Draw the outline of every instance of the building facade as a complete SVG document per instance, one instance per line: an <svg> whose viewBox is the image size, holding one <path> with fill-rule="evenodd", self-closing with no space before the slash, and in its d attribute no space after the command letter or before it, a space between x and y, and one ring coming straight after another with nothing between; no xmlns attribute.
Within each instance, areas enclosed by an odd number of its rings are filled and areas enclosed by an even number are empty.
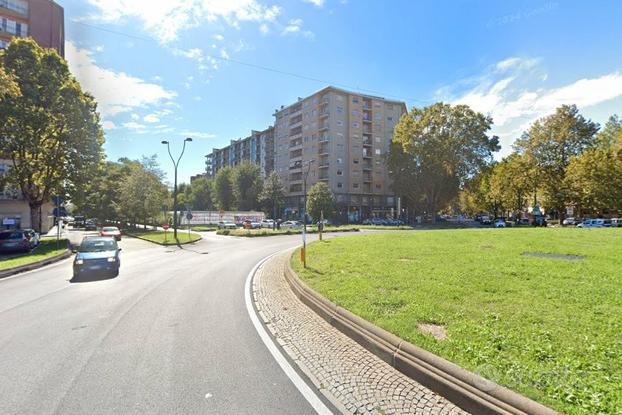
<svg viewBox="0 0 622 415"><path fill-rule="evenodd" d="M206 155L206 173L209 178L214 177L219 170L226 166L234 167L245 161L251 162L260 166L262 173L264 177L274 170L274 127L270 127L262 131L252 131L250 136L243 138L231 141L229 146L219 149L213 149L211 154Z"/></svg>
<svg viewBox="0 0 622 415"><path fill-rule="evenodd" d="M52 0L0 0L0 48L5 48L13 37L31 37L42 47L55 49L64 57L64 9ZM29 206L23 198L19 190L6 186L0 189L0 229L21 228L31 228L32 226ZM41 207L42 227L41 231L46 232L52 225L53 207L51 203L46 203ZM13 166L10 160L2 159L0 154L0 175L4 174Z"/></svg>
<svg viewBox="0 0 622 415"><path fill-rule="evenodd" d="M386 160L395 127L401 116L407 112L405 103L372 96L358 94L332 87L327 87L306 98L299 98L296 103L283 107L275 112L275 169L282 179L286 192L286 203L285 216L294 217L301 215L303 204L303 189L305 174L307 178L307 190L316 183L321 181L327 184L335 196L339 218L343 222L357 222L375 216L384 217L394 215L397 207L395 195L392 191Z"/></svg>
<svg viewBox="0 0 622 415"><path fill-rule="evenodd" d="M61 56L64 56L65 35L64 30L64 9L52 0L0 0L0 48L4 48L13 37L31 37L41 46L45 48L55 48Z"/></svg>

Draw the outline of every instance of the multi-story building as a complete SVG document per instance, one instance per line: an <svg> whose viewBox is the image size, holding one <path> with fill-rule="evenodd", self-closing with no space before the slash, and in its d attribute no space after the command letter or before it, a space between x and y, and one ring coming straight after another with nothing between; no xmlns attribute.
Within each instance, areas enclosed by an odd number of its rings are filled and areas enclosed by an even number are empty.
<svg viewBox="0 0 622 415"><path fill-rule="evenodd" d="M64 57L64 9L52 0L0 0L0 48L5 48L13 37L31 37L42 47L55 49ZM0 188L0 229L15 228L32 228L30 207L17 189L10 187ZM46 203L41 207L42 225L42 231L46 232L52 224L53 207L51 203ZM12 166L12 162L0 155L0 175L5 174Z"/></svg>
<svg viewBox="0 0 622 415"><path fill-rule="evenodd" d="M286 191L286 204L285 215L296 216L301 214L303 203L303 180L307 174L307 188L320 181L325 182L335 195L338 212L342 221L355 222L374 216L387 216L395 213L396 199L392 190L385 156L389 151L395 125L407 110L405 103L372 96L362 95L331 87L327 87L306 98L299 98L297 102L288 106L283 106L275 112L275 169L283 181Z"/></svg>
<svg viewBox="0 0 622 415"><path fill-rule="evenodd" d="M230 145L220 149L213 149L211 154L206 155L206 173L208 177L212 177L222 168L226 166L236 166L244 161L248 161L259 165L264 176L274 170L274 128L270 127L263 131L252 131L250 136L235 140L231 140Z"/></svg>
<svg viewBox="0 0 622 415"><path fill-rule="evenodd" d="M64 9L52 0L0 0L0 48L4 48L13 37L31 37L41 46L47 48L53 48L57 50L61 56L64 56Z"/></svg>

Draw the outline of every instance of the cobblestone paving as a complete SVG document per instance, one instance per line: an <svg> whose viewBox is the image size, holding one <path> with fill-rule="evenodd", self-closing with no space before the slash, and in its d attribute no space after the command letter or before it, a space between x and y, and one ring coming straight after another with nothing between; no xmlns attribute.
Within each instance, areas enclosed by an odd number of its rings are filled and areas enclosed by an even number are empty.
<svg viewBox="0 0 622 415"><path fill-rule="evenodd" d="M307 307L293 294L284 277L284 266L290 255L278 255L262 265L258 270L253 283L253 295L260 317L282 347L323 394L343 413L362 414L407 414L454 415L466 413L447 400L402 374L337 330Z"/></svg>

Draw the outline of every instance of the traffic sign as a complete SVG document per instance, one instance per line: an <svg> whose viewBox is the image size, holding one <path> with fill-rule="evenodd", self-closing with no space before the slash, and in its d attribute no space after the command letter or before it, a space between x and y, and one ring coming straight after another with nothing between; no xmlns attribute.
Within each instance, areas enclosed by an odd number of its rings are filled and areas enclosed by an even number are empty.
<svg viewBox="0 0 622 415"><path fill-rule="evenodd" d="M190 212L186 214L186 219L188 220L192 220L193 218L192 212L191 214Z"/></svg>
<svg viewBox="0 0 622 415"><path fill-rule="evenodd" d="M165 231L169 229L169 224L165 223L161 225L163 226L162 227Z"/></svg>
<svg viewBox="0 0 622 415"><path fill-rule="evenodd" d="M56 195L52 197L52 198L54 205L58 206L62 204L64 200L63 196L57 195Z"/></svg>

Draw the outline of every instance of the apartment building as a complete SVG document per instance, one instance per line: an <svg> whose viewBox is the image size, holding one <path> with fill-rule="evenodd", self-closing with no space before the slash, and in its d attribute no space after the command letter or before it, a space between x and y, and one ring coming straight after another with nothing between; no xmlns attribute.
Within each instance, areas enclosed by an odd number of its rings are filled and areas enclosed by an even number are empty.
<svg viewBox="0 0 622 415"><path fill-rule="evenodd" d="M43 47L56 49L60 55L64 56L64 9L52 0L0 0L0 48L5 48L13 37L31 37ZM20 191L11 187L2 187L0 191L0 229L23 228L28 228L32 227L31 221L30 208L28 204L23 198ZM46 203L41 207L42 225L42 231L46 233L52 224L53 207L51 203ZM0 156L0 175L5 174L12 166L12 162Z"/></svg>
<svg viewBox="0 0 622 415"><path fill-rule="evenodd" d="M0 48L5 48L13 37L31 37L41 46L45 48L54 48L64 57L64 9L52 0L0 0Z"/></svg>
<svg viewBox="0 0 622 415"><path fill-rule="evenodd" d="M392 191L386 160L395 127L400 118L407 110L404 102L387 100L383 98L358 94L332 87L327 87L306 98L299 98L297 102L288 106L283 106L275 112L275 169L280 176L286 189L286 201L285 216L299 216L303 205L303 179L307 174L307 189L319 181L327 183L336 198L338 213L342 221L357 222L370 217L392 215L397 207L395 195Z"/></svg>
<svg viewBox="0 0 622 415"><path fill-rule="evenodd" d="M259 165L264 176L268 175L274 168L274 128L272 126L262 131L251 131L251 135L245 138L235 140L231 140L230 145L220 149L213 149L211 154L206 155L206 173L208 177L214 177L219 170L226 166L234 167L244 161L248 161Z"/></svg>

